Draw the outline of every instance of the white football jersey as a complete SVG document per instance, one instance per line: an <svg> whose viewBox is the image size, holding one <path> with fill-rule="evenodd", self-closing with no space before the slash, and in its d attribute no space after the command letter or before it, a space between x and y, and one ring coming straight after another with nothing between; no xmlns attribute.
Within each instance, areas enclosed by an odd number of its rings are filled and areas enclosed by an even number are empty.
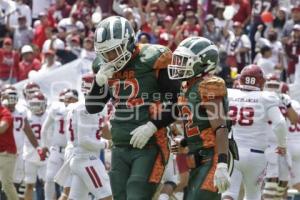
<svg viewBox="0 0 300 200"><path fill-rule="evenodd" d="M74 106L71 109L68 113L67 118L69 125L67 137L68 137L68 142L72 143L74 147L74 153L77 154L96 153L98 156L101 146L105 147L105 143L101 136L101 129L103 126L104 118L102 114L100 113L93 114L89 114L86 110L84 103L79 103Z"/></svg>
<svg viewBox="0 0 300 200"><path fill-rule="evenodd" d="M46 126L47 131L49 131L51 136L50 139L48 134L48 136L49 146L54 146L65 147L67 143L65 131L66 129L66 117L67 111L66 107L64 103L58 102L54 102L56 103L52 103L47 113L48 113L43 126L45 126L44 129ZM47 130L50 129L52 130Z"/></svg>
<svg viewBox="0 0 300 200"><path fill-rule="evenodd" d="M287 123L288 127L288 134L287 139L290 140L295 140L300 141L300 103L298 101L292 100L292 106L298 114L299 115L299 119L297 123L297 124L294 125L290 123L289 119Z"/></svg>
<svg viewBox="0 0 300 200"><path fill-rule="evenodd" d="M14 120L13 128L15 143L16 143L17 151L18 154L22 154L24 145L25 135L24 130L25 124L25 120L27 116L27 109L24 107L20 106L16 106L14 112L12 113Z"/></svg>
<svg viewBox="0 0 300 200"><path fill-rule="evenodd" d="M30 126L35 136L39 145L41 145L41 144L42 137L46 137L45 136L41 134L41 129L47 115L47 112L40 116L35 115L30 111L28 111L27 114L27 118ZM34 148L29 141L28 138L25 138L25 144L23 150L23 158L26 160L33 162L39 162L40 159L37 153L36 149L34 149Z"/></svg>
<svg viewBox="0 0 300 200"><path fill-rule="evenodd" d="M238 145L240 145L259 149L264 150L267 146L269 130L270 130L269 120L267 114L268 109L275 106L279 106L279 99L275 93L266 91L244 91L236 89L228 89L229 109L229 116L232 120L233 124L232 129L234 137Z"/></svg>

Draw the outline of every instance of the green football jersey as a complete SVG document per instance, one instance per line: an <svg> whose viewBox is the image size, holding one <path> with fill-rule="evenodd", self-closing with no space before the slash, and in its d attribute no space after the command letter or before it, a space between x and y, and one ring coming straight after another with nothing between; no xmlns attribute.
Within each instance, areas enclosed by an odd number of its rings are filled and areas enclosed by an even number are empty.
<svg viewBox="0 0 300 200"><path fill-rule="evenodd" d="M224 109L226 114L228 110L227 91L225 86L225 82L221 78L213 76L211 76L203 80L199 79L193 79L182 84L181 95L178 101L180 109L180 115L184 121L184 130L190 152L196 150L200 148L208 148L216 146L216 139L215 134L211 127L206 110L203 105L203 103L209 103L210 100L217 98L222 98Z"/></svg>
<svg viewBox="0 0 300 200"><path fill-rule="evenodd" d="M112 139L114 144L124 145L128 145L131 138L130 132L139 126L147 123L150 119L150 113L149 111L150 107L154 102L161 101L162 95L159 91L159 87L157 79L159 70L165 68L170 64L172 55L171 51L167 48L161 45L139 44L133 56L124 69L115 73L109 81L109 90L114 102L116 110L111 122L112 127L111 129ZM154 142L153 137L150 142Z"/></svg>

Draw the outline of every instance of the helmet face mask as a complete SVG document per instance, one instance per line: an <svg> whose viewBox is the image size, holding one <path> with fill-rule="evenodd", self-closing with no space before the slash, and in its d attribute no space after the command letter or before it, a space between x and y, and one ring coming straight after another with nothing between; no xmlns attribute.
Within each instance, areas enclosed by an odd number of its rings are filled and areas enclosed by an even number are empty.
<svg viewBox="0 0 300 200"><path fill-rule="evenodd" d="M40 92L35 92L31 97L29 100L29 108L33 114L38 115L43 115L46 110L47 103L46 100L45 96Z"/></svg>
<svg viewBox="0 0 300 200"><path fill-rule="evenodd" d="M168 73L170 79L179 79L183 80L195 77L200 77L204 76L208 74L214 74L216 68L218 63L219 57L218 48L209 40L205 38L201 37L189 37L181 42L176 49L173 54L172 59L172 63L168 67Z"/></svg>
<svg viewBox="0 0 300 200"><path fill-rule="evenodd" d="M275 75L272 75L268 77L267 78L264 88L265 91L269 91L279 93L281 92L281 84L280 79L279 77Z"/></svg>
<svg viewBox="0 0 300 200"><path fill-rule="evenodd" d="M13 107L17 104L18 100L18 95L16 91L9 90L11 91L4 91L2 94L1 101L2 105L9 106L9 107Z"/></svg>
<svg viewBox="0 0 300 200"><path fill-rule="evenodd" d="M188 65L189 59L190 58L184 55L181 55L174 53L172 57L172 61L170 65L168 67L168 72L170 79L185 79L190 78L194 76L194 72L192 67Z"/></svg>
<svg viewBox="0 0 300 200"><path fill-rule="evenodd" d="M91 73L86 73L88 74L84 74L82 77L81 88L81 90L84 95L85 96L90 93L91 90L93 86L94 82L94 75Z"/></svg>
<svg viewBox="0 0 300 200"><path fill-rule="evenodd" d="M121 70L128 62L131 58L132 54L131 49L134 45L134 31L130 24L128 20L122 17L116 16L112 16L100 22L95 32L95 39L94 46L96 54L106 63L112 65L116 71Z"/></svg>

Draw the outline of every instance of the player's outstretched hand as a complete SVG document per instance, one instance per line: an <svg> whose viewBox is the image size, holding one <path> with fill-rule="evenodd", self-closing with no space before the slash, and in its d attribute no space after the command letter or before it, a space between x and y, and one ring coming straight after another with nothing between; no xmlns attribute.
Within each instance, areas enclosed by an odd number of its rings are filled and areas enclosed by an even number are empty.
<svg viewBox="0 0 300 200"><path fill-rule="evenodd" d="M218 188L218 192L221 193L225 192L230 186L230 177L228 171L228 167L226 163L218 163L217 166L214 176L214 186Z"/></svg>
<svg viewBox="0 0 300 200"><path fill-rule="evenodd" d="M281 94L280 97L281 101L284 106L288 108L289 107L291 106L291 99L288 95L284 94Z"/></svg>
<svg viewBox="0 0 300 200"><path fill-rule="evenodd" d="M37 147L37 151L41 161L44 161L45 160L47 156L47 152L49 152L47 148L45 148Z"/></svg>
<svg viewBox="0 0 300 200"><path fill-rule="evenodd" d="M276 153L277 153L282 156L285 156L286 154L286 148L282 147L277 147L276 149Z"/></svg>
<svg viewBox="0 0 300 200"><path fill-rule="evenodd" d="M113 66L109 64L102 64L100 68L96 75L95 79L97 84L101 87L102 86L106 84L107 84L108 79L111 78L112 78L112 76L114 72L115 71Z"/></svg>
<svg viewBox="0 0 300 200"><path fill-rule="evenodd" d="M132 137L130 141L130 144L135 148L137 148L142 149L157 130L156 126L151 122L149 120L149 122L145 124L138 127L131 132L130 135L132 135Z"/></svg>

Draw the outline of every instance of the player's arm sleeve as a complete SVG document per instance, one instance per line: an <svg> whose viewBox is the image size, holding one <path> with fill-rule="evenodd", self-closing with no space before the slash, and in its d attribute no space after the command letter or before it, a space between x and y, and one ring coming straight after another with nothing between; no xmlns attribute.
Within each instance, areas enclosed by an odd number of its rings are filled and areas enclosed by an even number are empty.
<svg viewBox="0 0 300 200"><path fill-rule="evenodd" d="M158 76L158 81L159 89L162 95L164 95L167 102L164 102L164 107L161 113L161 117L158 119L154 119L150 121L157 127L157 129L168 126L170 124L175 121L175 120L178 115L178 109L176 105L177 101L180 91L180 82L177 80L170 80L168 74L167 69L161 69Z"/></svg>
<svg viewBox="0 0 300 200"><path fill-rule="evenodd" d="M45 147L49 145L47 141L48 141L49 138L52 138L53 134L53 131L48 131L53 129L53 126L52 126L54 122L54 120L52 116L52 115L51 111L47 116L42 126L41 133L42 137L41 138L41 144L44 148Z"/></svg>
<svg viewBox="0 0 300 200"><path fill-rule="evenodd" d="M268 119L269 118L272 122L272 128L277 138L277 140L278 146L282 147L286 147L286 143L287 131L288 130L285 119L284 118L280 111L279 107L275 106L271 107L267 110Z"/></svg>
<svg viewBox="0 0 300 200"><path fill-rule="evenodd" d="M7 129L11 126L13 126L13 118L10 112L7 110L2 109L2 113L0 113L0 134L1 134L5 133Z"/></svg>
<svg viewBox="0 0 300 200"><path fill-rule="evenodd" d="M85 96L85 106L88 113L93 114L101 112L105 106L105 105L111 97L108 90L108 85L105 85L101 87L97 85L97 84L94 79L94 83L90 93Z"/></svg>

